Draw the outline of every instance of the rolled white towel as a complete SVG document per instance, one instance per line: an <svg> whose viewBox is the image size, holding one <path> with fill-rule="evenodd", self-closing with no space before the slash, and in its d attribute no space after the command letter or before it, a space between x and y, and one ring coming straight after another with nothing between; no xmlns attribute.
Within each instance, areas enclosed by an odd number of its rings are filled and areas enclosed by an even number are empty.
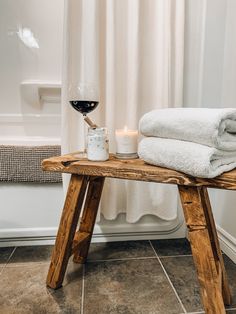
<svg viewBox="0 0 236 314"><path fill-rule="evenodd" d="M193 142L229 151L236 150L236 109L229 108L219 109L197 108L170 108L164 109L154 110L145 114L140 121L140 131L143 135L182 140Z"/></svg>
<svg viewBox="0 0 236 314"><path fill-rule="evenodd" d="M171 139L165 139L153 137L148 137L143 139L139 144L138 153L140 158L150 164L172 169L183 172L196 177L208 178L212 178L217 176L224 172L229 171L236 167L236 152L227 152L199 144L190 142Z"/></svg>

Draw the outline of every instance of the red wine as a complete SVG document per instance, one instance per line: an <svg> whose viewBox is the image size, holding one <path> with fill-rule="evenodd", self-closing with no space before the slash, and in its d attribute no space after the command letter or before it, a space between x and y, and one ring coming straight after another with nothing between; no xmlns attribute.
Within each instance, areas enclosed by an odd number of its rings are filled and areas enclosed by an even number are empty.
<svg viewBox="0 0 236 314"><path fill-rule="evenodd" d="M74 109L78 111L84 115L92 111L97 107L99 102L97 101L91 101L83 100L85 101L77 100L76 100L69 101L71 105L72 105Z"/></svg>

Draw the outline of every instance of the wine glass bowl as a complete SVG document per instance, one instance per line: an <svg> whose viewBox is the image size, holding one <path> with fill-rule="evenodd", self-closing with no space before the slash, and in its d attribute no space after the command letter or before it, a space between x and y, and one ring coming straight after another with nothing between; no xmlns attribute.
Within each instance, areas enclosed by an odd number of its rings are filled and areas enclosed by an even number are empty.
<svg viewBox="0 0 236 314"><path fill-rule="evenodd" d="M99 103L98 101L80 100L71 100L69 101L73 108L85 116L92 111L97 107Z"/></svg>
<svg viewBox="0 0 236 314"><path fill-rule="evenodd" d="M92 111L98 106L99 100L99 95L97 86L93 83L79 83L76 85L74 84L70 85L69 90L68 97L69 95L69 101L73 108L85 116Z"/></svg>
<svg viewBox="0 0 236 314"><path fill-rule="evenodd" d="M73 84L69 86L68 95L69 101L72 107L77 111L84 115L84 121L91 127L96 127L96 124L93 123L90 118L87 117L87 114L94 110L98 105L99 103L99 95L97 86L93 83L80 83L77 85Z"/></svg>

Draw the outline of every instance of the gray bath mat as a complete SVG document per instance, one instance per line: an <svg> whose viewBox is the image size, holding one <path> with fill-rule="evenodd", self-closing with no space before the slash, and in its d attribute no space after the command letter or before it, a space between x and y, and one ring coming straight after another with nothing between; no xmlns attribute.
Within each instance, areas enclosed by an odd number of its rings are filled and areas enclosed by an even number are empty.
<svg viewBox="0 0 236 314"><path fill-rule="evenodd" d="M41 170L41 164L42 160L54 156L59 156L61 153L61 148L59 145L37 146L20 146L4 145L0 145L0 181L9 182L26 182L49 183L57 183L62 182L62 177L60 173L50 172L45 172Z"/></svg>

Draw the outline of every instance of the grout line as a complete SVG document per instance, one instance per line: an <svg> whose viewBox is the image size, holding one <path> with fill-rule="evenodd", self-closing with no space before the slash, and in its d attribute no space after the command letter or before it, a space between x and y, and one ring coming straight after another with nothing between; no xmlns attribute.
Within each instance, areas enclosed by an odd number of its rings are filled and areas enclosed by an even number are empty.
<svg viewBox="0 0 236 314"><path fill-rule="evenodd" d="M4 266L7 268L15 268L20 267L33 266L42 265L46 264L44 265L50 264L50 260L46 261L39 261L31 262L33 261L27 262L29 261L14 263L9 263Z"/></svg>
<svg viewBox="0 0 236 314"><path fill-rule="evenodd" d="M17 247L14 247L14 248L8 259L6 263L6 266L8 264L11 258L15 252Z"/></svg>
<svg viewBox="0 0 236 314"><path fill-rule="evenodd" d="M187 314L205 314L205 312L204 311L201 311L197 312L187 312ZM181 314L183 314L182 312Z"/></svg>
<svg viewBox="0 0 236 314"><path fill-rule="evenodd" d="M175 257L173 258L184 257L192 257L192 254L185 254L187 255L181 254L183 255L171 255L167 256L169 255L161 256L158 258L166 258L164 259L168 258L172 258ZM193 313L195 313L194 311ZM198 313L197 311L196 313Z"/></svg>
<svg viewBox="0 0 236 314"><path fill-rule="evenodd" d="M156 259L156 256L152 256L150 257L135 257L125 258L109 259L104 259L98 260L100 259L92 260L87 260L87 263L102 262L106 262L121 261L136 260L152 259Z"/></svg>
<svg viewBox="0 0 236 314"><path fill-rule="evenodd" d="M85 264L83 264L82 267L83 267L82 270L82 284L81 299L81 314L85 313L84 312L84 298L85 290L84 292L85 280Z"/></svg>
<svg viewBox="0 0 236 314"><path fill-rule="evenodd" d="M234 308L226 308L226 311L231 311L236 310L235 306Z"/></svg>
<svg viewBox="0 0 236 314"><path fill-rule="evenodd" d="M2 273L5 268L6 268L8 264L16 249L16 248L15 246L8 258L6 262L0 271L0 275Z"/></svg>
<svg viewBox="0 0 236 314"><path fill-rule="evenodd" d="M160 264L163 271L166 276L166 277L174 292L185 314L186 312L187 314L187 312L177 292L175 288L174 287L174 286L169 277L169 276L166 271L162 263L153 246L150 240L149 241L149 242L156 256L156 257Z"/></svg>

